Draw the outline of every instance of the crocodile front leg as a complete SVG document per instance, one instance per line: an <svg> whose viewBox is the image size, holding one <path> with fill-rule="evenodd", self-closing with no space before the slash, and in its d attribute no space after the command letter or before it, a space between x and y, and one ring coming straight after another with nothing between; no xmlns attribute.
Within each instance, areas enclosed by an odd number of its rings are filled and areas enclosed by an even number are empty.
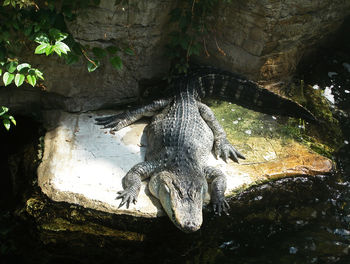
<svg viewBox="0 0 350 264"><path fill-rule="evenodd" d="M120 202L119 208L126 204L128 209L131 202L136 204L141 185L141 181L145 179L150 177L155 170L159 167L159 162L153 161L146 161L137 164L129 170L122 180L124 190L118 192L119 196L115 199L122 199L121 204Z"/></svg>
<svg viewBox="0 0 350 264"><path fill-rule="evenodd" d="M104 117L96 118L97 125L103 125L103 128L111 128L111 131L117 131L135 122L145 116L152 116L158 111L164 108L170 101L164 99L160 99L152 102L152 103L141 107L130 110L125 111L115 115Z"/></svg>
<svg viewBox="0 0 350 264"><path fill-rule="evenodd" d="M225 198L224 194L226 189L226 177L224 173L220 170L214 167L208 166L204 168L204 172L208 183L211 183L211 192L210 192L212 207L213 205L213 210L216 214L221 215L222 211L223 212L228 215L228 209L230 208L228 203Z"/></svg>
<svg viewBox="0 0 350 264"><path fill-rule="evenodd" d="M238 158L245 159L245 157L235 148L230 144L226 137L226 133L216 118L213 112L209 107L202 103L197 102L198 108L201 116L205 121L212 131L214 135L214 143L213 150L214 148L214 153L217 158L221 157L226 163L228 158L230 158L234 161L238 163Z"/></svg>

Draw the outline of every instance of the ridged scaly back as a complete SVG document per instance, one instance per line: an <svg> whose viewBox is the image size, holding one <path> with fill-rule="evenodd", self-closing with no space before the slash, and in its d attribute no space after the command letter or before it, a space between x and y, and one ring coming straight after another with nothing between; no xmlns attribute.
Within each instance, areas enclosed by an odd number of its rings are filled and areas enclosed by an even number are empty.
<svg viewBox="0 0 350 264"><path fill-rule="evenodd" d="M199 100L203 98L210 98L226 100L233 102L248 108L269 114L277 114L306 119L306 121L315 122L316 120L312 113L301 105L285 97L281 96L261 87L256 83L247 79L240 75L210 67L200 67L193 70L186 75L177 77L173 83L173 86L184 81L184 79L187 83L187 89L194 89L194 92Z"/></svg>

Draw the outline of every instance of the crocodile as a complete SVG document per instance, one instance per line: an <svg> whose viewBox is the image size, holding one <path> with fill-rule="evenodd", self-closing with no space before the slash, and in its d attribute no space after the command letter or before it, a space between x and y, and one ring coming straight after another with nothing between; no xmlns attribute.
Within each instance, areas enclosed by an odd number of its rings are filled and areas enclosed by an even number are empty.
<svg viewBox="0 0 350 264"><path fill-rule="evenodd" d="M246 107L260 107L267 105L263 110L269 113L278 109L281 114L285 115L302 117L310 122L316 120L311 113L300 105L286 98L282 97L262 88L257 84L237 74L208 67L202 67L186 74L175 77L169 86L171 94L166 98L157 99L148 104L111 116L96 118L97 124L114 131L118 131L145 116L153 117L145 130L147 138L147 147L144 161L133 166L122 179L123 190L118 192L117 199L121 199L120 207L124 205L128 207L132 203L136 204L142 181L149 178L148 187L152 195L160 201L162 207L176 227L187 233L197 231L201 226L203 221L202 210L207 193L210 192L210 198L213 210L218 215L224 213L228 214L229 204L225 198L226 182L226 177L222 171L217 168L207 165L207 158L212 152L217 158L221 158L226 162L230 159L235 162L245 158L227 139L224 130L215 117L211 109L200 100L206 97L218 98L237 102Z"/></svg>

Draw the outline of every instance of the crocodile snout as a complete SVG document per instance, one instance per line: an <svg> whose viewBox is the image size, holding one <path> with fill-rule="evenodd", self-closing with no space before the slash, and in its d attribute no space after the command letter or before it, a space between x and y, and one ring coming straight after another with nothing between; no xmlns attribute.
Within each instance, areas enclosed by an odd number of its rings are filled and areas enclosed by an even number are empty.
<svg viewBox="0 0 350 264"><path fill-rule="evenodd" d="M199 225L192 221L186 221L184 224L184 226L182 228L184 232L189 233L197 231L202 226L200 225Z"/></svg>

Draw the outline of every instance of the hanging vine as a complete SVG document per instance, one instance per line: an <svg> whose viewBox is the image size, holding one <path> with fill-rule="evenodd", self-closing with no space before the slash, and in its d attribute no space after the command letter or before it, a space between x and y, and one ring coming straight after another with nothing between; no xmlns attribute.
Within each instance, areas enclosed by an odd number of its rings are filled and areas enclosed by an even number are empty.
<svg viewBox="0 0 350 264"><path fill-rule="evenodd" d="M198 55L203 52L206 57L210 55L207 49L206 42L207 36L214 31L214 27L212 25L214 20L213 15L220 2L228 3L232 0L178 0L178 6L170 12L170 19L169 23L175 28L169 35L169 40L166 46L166 55L169 57L173 64L173 73L186 73L189 67L189 61L192 55ZM218 51L225 55L223 50L217 45Z"/></svg>

